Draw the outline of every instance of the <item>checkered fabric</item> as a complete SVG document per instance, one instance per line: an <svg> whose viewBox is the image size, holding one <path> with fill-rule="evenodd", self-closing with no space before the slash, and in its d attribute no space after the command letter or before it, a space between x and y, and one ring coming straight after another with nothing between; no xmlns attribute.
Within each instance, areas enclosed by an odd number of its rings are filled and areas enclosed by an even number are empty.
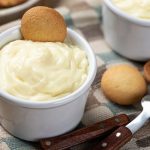
<svg viewBox="0 0 150 150"><path fill-rule="evenodd" d="M80 124L79 127L86 126L94 123L111 117L117 114L125 113L129 115L132 120L142 109L139 104L132 106L121 106L113 103L108 100L103 94L101 90L100 85L101 77L104 71L111 65L118 63L130 63L138 67L142 71L143 64L136 62L131 61L124 58L112 51L109 46L105 43L101 26L102 21L101 10L101 0L87 0L86 2L81 0L81 1L70 6L62 6L57 9L64 17L68 26L72 28L82 35L89 43L95 53L97 60L98 67L97 70L97 74L95 80L92 85L91 89L86 106L85 112ZM39 144L37 143L26 142L16 138L12 136L8 133L0 126L0 150L36 150L40 149ZM147 121L147 124L135 134L131 141L121 148L121 150L150 150L150 125ZM91 148L94 142L90 142L71 148L74 150L86 150ZM19 20L0 27L0 32L10 27L20 23Z"/></svg>

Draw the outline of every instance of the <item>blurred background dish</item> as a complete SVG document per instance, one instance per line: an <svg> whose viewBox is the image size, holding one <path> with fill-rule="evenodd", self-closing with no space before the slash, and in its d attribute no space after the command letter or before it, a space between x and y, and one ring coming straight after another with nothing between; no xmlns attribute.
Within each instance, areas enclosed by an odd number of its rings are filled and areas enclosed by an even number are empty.
<svg viewBox="0 0 150 150"><path fill-rule="evenodd" d="M80 0L73 1L67 0L26 0L26 1L18 5L12 7L8 7L4 8L0 7L0 25L3 25L21 18L25 11L34 6L43 5L58 9L60 6L71 7L76 4L82 1ZM90 0L85 0L88 1ZM2 26L1 27L2 29Z"/></svg>
<svg viewBox="0 0 150 150"><path fill-rule="evenodd" d="M149 52L150 46L150 41L149 43L150 35L150 20L148 19L142 19L129 14L121 10L117 7L115 5L112 1L108 0L104 0L103 11L102 10L103 18L103 30L104 36L106 41L112 49L120 55L129 59L139 61L145 61L150 59L150 50Z"/></svg>
<svg viewBox="0 0 150 150"><path fill-rule="evenodd" d="M12 7L4 8L0 8L0 25L1 25L3 24L19 18L21 17L26 10L33 6L40 5L42 4L42 0L27 0L27 1L18 5Z"/></svg>
<svg viewBox="0 0 150 150"><path fill-rule="evenodd" d="M15 6L27 1L28 0L0 0L0 7L3 8Z"/></svg>

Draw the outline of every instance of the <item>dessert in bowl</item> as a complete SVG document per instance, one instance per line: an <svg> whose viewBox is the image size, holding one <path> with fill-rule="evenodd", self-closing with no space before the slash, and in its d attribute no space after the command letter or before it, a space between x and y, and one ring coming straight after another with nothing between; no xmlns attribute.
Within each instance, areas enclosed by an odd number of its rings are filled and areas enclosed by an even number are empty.
<svg viewBox="0 0 150 150"><path fill-rule="evenodd" d="M86 53L88 58L89 66L88 74L86 79L84 83L76 90L72 93L68 95L54 100L40 101L36 101L23 99L12 95L0 89L0 109L1 123L3 127L15 136L25 140L32 141L37 140L41 138L50 137L62 134L68 131L73 129L80 121L82 117L87 99L89 89L94 79L96 72L96 63L94 54L89 45L82 37L72 30L68 28L67 32L69 41L74 44L83 49ZM1 46L13 40L19 39L21 38L20 27L21 26L17 26L10 29L0 34L0 38L1 38L0 42ZM27 75L30 76L30 74Z"/></svg>
<svg viewBox="0 0 150 150"><path fill-rule="evenodd" d="M18 5L25 2L27 0L0 0L0 7L10 7Z"/></svg>
<svg viewBox="0 0 150 150"><path fill-rule="evenodd" d="M149 49L150 47L150 43L148 39L150 38L150 21L148 11L149 2L140 0L140 1L135 0L131 1L127 0L123 1L111 0L104 0L103 7L103 28L105 39L112 49L121 55L130 59L136 60L139 61L144 61L149 59L150 57L150 53Z"/></svg>
<svg viewBox="0 0 150 150"><path fill-rule="evenodd" d="M1 61L0 65L3 69L2 76L3 80L0 89L0 113L2 126L9 132L15 136L28 141L35 141L43 138L56 136L74 129L80 121L84 112L85 105L90 87L95 77L96 71L96 62L94 54L88 43L77 33L71 29L67 28L67 35L64 43L56 42L37 42L22 40L23 39L20 26L16 26L0 34L0 46L2 50L0 56ZM73 72L64 72L64 70L61 61L66 62L64 67L69 67L66 58L71 59L75 57L68 58L72 55L77 57L77 61L70 61L72 62L82 64L81 66L87 66L87 74L82 74L84 69L80 72L76 72L77 68L75 68L74 64L70 64L73 68ZM3 81L7 79L13 81L3 84ZM21 70L17 67L21 66L27 69ZM41 85L37 84L38 80L43 81ZM38 92L41 88L41 92L35 93L35 87ZM73 78L66 79L66 75ZM75 84L69 85L75 80ZM31 87L26 85L30 82ZM79 56L83 56L83 60L84 61L80 61L82 57ZM58 56L59 61L55 61ZM68 50L65 52L63 47ZM17 82L22 83L14 85ZM8 53L5 55L1 54L3 53ZM57 63L57 68L54 64L56 63ZM19 77L14 79L14 76ZM40 51L42 48L44 52ZM11 59L4 59L9 57ZM43 77L45 72L45 79ZM44 95L41 93L47 93ZM13 51L11 51L13 46ZM24 57L28 55L28 57Z"/></svg>
<svg viewBox="0 0 150 150"><path fill-rule="evenodd" d="M15 20L19 18L21 18L21 17L26 10L34 6L41 5L42 1L40 0L0 0L0 24L2 24ZM2 3L3 1L3 5ZM20 3L21 2L23 3Z"/></svg>

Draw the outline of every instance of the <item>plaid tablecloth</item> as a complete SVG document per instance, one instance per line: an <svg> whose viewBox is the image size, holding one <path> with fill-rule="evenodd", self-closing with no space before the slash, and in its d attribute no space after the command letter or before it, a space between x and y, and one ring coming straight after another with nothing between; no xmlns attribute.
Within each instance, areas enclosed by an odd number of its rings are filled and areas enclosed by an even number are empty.
<svg viewBox="0 0 150 150"><path fill-rule="evenodd" d="M100 84L101 76L108 66L117 63L131 63L135 65L142 71L143 64L136 62L132 62L120 56L113 52L105 42L103 36L101 25L102 21L101 10L101 0L86 0L86 2L81 0L73 5L59 7L58 9L63 15L69 27L73 28L83 36L88 41L96 55L98 67L97 71L97 75L91 89L88 99L84 115L80 124L79 127L85 126L108 118L113 116L117 114L125 113L129 115L132 120L142 109L140 104L133 106L121 106L110 102L102 93L100 88ZM0 150L35 150L40 149L38 143L34 143L23 141L14 137L9 134L0 126ZM150 123L147 122L147 124L135 134L131 141L121 148L123 150L150 150ZM84 150L90 149L94 142L90 142L71 148L77 150ZM0 27L0 32L10 27L20 23L20 20L19 20Z"/></svg>

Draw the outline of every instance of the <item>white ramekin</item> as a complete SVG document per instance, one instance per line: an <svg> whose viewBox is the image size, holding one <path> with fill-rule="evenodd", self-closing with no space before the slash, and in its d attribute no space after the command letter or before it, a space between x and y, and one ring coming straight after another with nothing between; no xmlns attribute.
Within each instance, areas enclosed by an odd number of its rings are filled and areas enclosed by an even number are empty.
<svg viewBox="0 0 150 150"><path fill-rule="evenodd" d="M65 97L52 101L38 102L26 100L21 99L13 96L1 90L0 91L0 120L3 127L9 132L15 136L22 139L29 141L36 141L42 138L51 137L59 135L69 131L76 127L80 121L83 115L85 106L87 99L88 93L91 85L95 77L96 71L96 61L95 56L92 50L87 42L81 36L71 29L67 29L67 40L74 44L78 46L82 49L86 51L89 63L89 70L87 79L81 87L77 90L71 94ZM21 39L20 26L16 26L0 34L0 47L1 47L9 42L14 40Z"/></svg>
<svg viewBox="0 0 150 150"><path fill-rule="evenodd" d="M150 59L150 40L149 42L150 36L150 20L146 20L138 18L132 16L127 14L115 6L111 0L104 0L103 5L102 13L103 15L103 27L104 35L106 42L110 45L112 49L121 55L130 59L141 61L144 61Z"/></svg>

